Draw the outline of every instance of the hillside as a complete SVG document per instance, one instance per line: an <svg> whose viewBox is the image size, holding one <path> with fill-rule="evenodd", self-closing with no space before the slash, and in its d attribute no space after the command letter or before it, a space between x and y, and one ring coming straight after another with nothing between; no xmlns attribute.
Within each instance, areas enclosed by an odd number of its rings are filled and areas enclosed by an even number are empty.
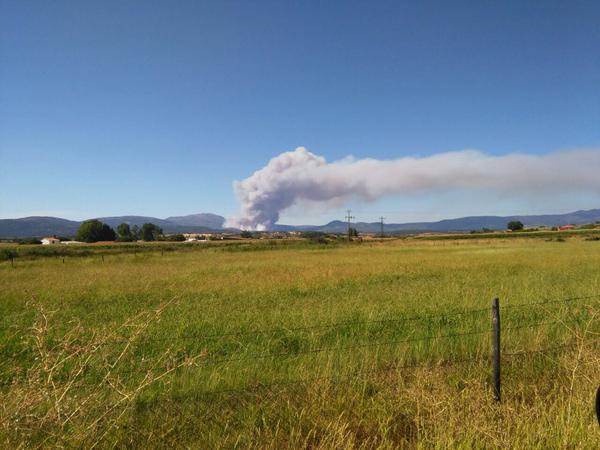
<svg viewBox="0 0 600 450"><path fill-rule="evenodd" d="M6 238L9 237L28 237L35 236L40 237L50 235L63 235L67 236L72 235L76 232L81 222L52 217L32 216L28 217L15 219L4 219L0 220L0 237Z"/></svg>
<svg viewBox="0 0 600 450"><path fill-rule="evenodd" d="M499 216L473 216L430 222L398 223L385 223L385 232L443 232L479 230L483 228L494 230L505 229L508 221L519 220L528 227L545 226L550 227L568 224L580 224L593 223L600 220L600 208L590 210L582 210L564 214ZM225 220L224 216L208 213L201 213L182 216L174 216L163 219L154 217L129 215L129 216L102 217L98 219L114 228L121 223L140 226L146 223L151 222L161 227L165 233L210 232L222 230ZM74 235L81 222L51 217L39 217L35 216L17 219L0 219L0 238L17 238L50 235ZM277 224L272 227L272 231L319 231L335 233L344 233L347 229L347 222L336 220L323 225L302 225L298 226ZM359 232L380 232L380 222L357 222L352 224Z"/></svg>
<svg viewBox="0 0 600 450"><path fill-rule="evenodd" d="M551 227L572 224L576 225L580 224L593 223L600 220L600 208L590 210L582 210L564 214L537 215L493 216L471 216L453 219L447 219L435 222L389 223L384 224L385 230L389 232L440 231L463 231L478 230L485 228L496 230L506 229L506 225L510 221L517 220L523 222L526 227L546 226ZM348 223L337 220L321 226L306 225L302 226L275 225L273 229L281 231L303 231L307 230L329 232L346 232ZM361 232L380 232L380 222L356 222L351 225Z"/></svg>
<svg viewBox="0 0 600 450"><path fill-rule="evenodd" d="M131 226L136 225L140 227L145 223L153 223L161 227L165 233L175 233L214 232L218 222L223 223L225 219L218 215L204 213L166 219L162 219L154 217L129 215L125 216L99 217L97 219L115 228L122 223L127 223ZM48 235L73 236L82 222L52 217L33 216L24 218L12 219L0 219L0 238L11 238L40 237Z"/></svg>
<svg viewBox="0 0 600 450"><path fill-rule="evenodd" d="M182 226L192 227L199 226L215 229L222 229L226 218L222 216L210 213L201 213L197 214L193 214L184 216L176 216L168 217L164 220Z"/></svg>

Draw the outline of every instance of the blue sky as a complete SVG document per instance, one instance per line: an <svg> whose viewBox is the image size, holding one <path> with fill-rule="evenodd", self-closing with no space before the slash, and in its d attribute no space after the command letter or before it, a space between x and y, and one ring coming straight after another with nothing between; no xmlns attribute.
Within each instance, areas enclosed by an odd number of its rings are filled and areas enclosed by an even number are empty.
<svg viewBox="0 0 600 450"><path fill-rule="evenodd" d="M161 217L204 211L230 215L239 209L231 183L247 177L280 153L302 145L331 161L345 157L389 159L473 148L495 155L517 152L540 154L571 148L600 148L600 3L591 1L420 2L164 1L41 2L0 0L0 218L48 214L75 219L107 215L136 214ZM530 202L517 198L500 198L495 202L470 191L431 196L387 197L371 204L350 202L360 220L375 220L381 213L393 221L429 219L474 214L541 213L600 207L600 196L594 193ZM342 210L308 210L300 206L285 213L281 223L314 223L343 216Z"/></svg>

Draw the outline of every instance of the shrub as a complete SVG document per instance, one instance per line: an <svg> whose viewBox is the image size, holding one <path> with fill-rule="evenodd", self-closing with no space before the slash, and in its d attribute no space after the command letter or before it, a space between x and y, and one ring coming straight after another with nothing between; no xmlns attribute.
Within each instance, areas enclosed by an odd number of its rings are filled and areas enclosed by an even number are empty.
<svg viewBox="0 0 600 450"><path fill-rule="evenodd" d="M161 241L176 242L182 242L186 240L185 236L182 234L175 234L173 235L160 235L157 240Z"/></svg>
<svg viewBox="0 0 600 450"><path fill-rule="evenodd" d="M524 226L522 222L520 221L511 221L507 223L507 228L512 231L519 231L523 230Z"/></svg>
<svg viewBox="0 0 600 450"><path fill-rule="evenodd" d="M9 260L16 257L17 255L16 251L9 249L0 249L0 261L4 261Z"/></svg>
<svg viewBox="0 0 600 450"><path fill-rule="evenodd" d="M35 238L26 238L19 241L20 246L21 245L39 245L43 243L39 240L40 239Z"/></svg>
<svg viewBox="0 0 600 450"><path fill-rule="evenodd" d="M316 239L321 238L325 236L325 233L317 231L305 231L300 234L301 238L312 239Z"/></svg>

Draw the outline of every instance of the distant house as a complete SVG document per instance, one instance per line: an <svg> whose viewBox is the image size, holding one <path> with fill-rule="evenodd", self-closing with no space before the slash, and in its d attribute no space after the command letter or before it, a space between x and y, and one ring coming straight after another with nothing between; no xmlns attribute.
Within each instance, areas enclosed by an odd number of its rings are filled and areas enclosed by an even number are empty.
<svg viewBox="0 0 600 450"><path fill-rule="evenodd" d="M574 230L575 228L575 226L571 224L567 224L569 225L560 226L559 229L561 231L570 230Z"/></svg>
<svg viewBox="0 0 600 450"><path fill-rule="evenodd" d="M45 237L41 239L41 243L44 245L47 245L60 244L60 239L57 238L53 236L51 237Z"/></svg>

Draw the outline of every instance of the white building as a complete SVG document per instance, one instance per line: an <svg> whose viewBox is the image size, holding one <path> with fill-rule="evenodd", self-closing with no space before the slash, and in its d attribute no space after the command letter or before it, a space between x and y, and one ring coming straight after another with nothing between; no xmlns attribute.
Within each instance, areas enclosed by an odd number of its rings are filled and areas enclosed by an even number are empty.
<svg viewBox="0 0 600 450"><path fill-rule="evenodd" d="M47 245L60 244L60 240L58 238L54 237L45 237L41 239L41 243L44 245Z"/></svg>

